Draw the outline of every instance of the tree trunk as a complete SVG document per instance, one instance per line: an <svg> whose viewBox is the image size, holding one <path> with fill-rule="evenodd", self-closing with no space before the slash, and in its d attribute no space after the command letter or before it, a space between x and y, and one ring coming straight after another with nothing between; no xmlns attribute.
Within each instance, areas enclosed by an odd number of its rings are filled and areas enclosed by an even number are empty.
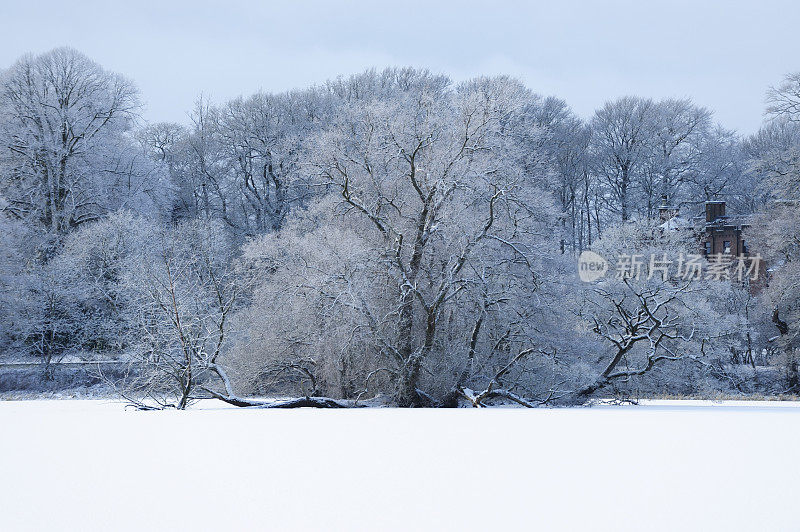
<svg viewBox="0 0 800 532"><path fill-rule="evenodd" d="M412 359L407 361L401 370L396 393L396 399L398 407L409 408L420 407L425 406L424 401L418 391L418 384L421 364L416 357L412 357Z"/></svg>

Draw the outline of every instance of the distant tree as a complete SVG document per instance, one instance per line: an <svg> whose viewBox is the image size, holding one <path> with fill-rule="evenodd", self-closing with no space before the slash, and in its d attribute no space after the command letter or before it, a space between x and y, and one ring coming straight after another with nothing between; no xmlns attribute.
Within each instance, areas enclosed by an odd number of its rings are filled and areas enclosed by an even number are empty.
<svg viewBox="0 0 800 532"><path fill-rule="evenodd" d="M746 165L740 138L735 132L717 127L706 133L699 143L700 157L694 171L685 178L688 193L682 198L684 202L698 204L705 201L711 201L723 198L729 201L732 209L741 214L752 212L758 200L752 181L746 173Z"/></svg>
<svg viewBox="0 0 800 532"><path fill-rule="evenodd" d="M657 209L663 196L670 202L677 204L684 199L682 192L686 181L700 173L705 152L705 140L709 135L711 123L711 113L706 109L695 105L688 99L667 99L655 103L651 131L650 148L642 177L642 191L645 205L643 210L650 219L657 214Z"/></svg>
<svg viewBox="0 0 800 532"><path fill-rule="evenodd" d="M598 175L603 187L602 197L606 208L618 216L623 221L627 221L633 213L635 188L641 185L640 181L652 149L649 143L654 139L655 105L653 100L633 97L625 97L607 103L597 111L591 121L592 135L590 150L593 171Z"/></svg>
<svg viewBox="0 0 800 532"><path fill-rule="evenodd" d="M800 120L800 71L786 76L781 84L775 87L770 88L767 93L767 114L774 118L784 119L796 122Z"/></svg>
<svg viewBox="0 0 800 532"><path fill-rule="evenodd" d="M220 111L216 125L217 131L225 148L225 156L229 163L233 188L236 194L236 212L240 214L236 223L245 234L253 235L280 229L290 208L301 203L309 193L301 168L303 150L309 136L319 130L322 109L313 110L305 106L317 104L316 91L311 91L273 95L260 93L246 99L238 98L227 103Z"/></svg>
<svg viewBox="0 0 800 532"><path fill-rule="evenodd" d="M579 251L591 244L592 239L591 198L590 189L593 185L588 165L587 151L591 133L586 124L575 116L564 101L550 97L541 102L535 101L528 105L529 110L523 116L516 127L521 133L518 142L521 148L523 165L526 173L538 177L537 185L552 193L557 200L561 212L560 221L562 234L561 251Z"/></svg>

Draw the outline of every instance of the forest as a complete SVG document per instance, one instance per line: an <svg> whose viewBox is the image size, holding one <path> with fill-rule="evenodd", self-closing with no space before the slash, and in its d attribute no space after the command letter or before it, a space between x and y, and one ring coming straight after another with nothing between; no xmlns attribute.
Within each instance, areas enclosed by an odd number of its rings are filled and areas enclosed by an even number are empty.
<svg viewBox="0 0 800 532"><path fill-rule="evenodd" d="M584 120L558 97L544 97L510 76L479 77L461 82L420 68L377 69L278 94L262 92L218 103L199 97L185 124L145 122L136 84L69 47L26 56L0 71L0 393L50 393L74 389L117 396L141 408L185 408L205 397L244 407L457 407L581 405L600 398L624 401L658 397L795 397L800 391L800 73L789 74L767 91L762 129L749 137L719 126L711 110L681 98L656 100L628 95L609 101ZM751 277L735 276L736 260L712 274L682 278L652 274L657 261L682 266L688 256L711 272L715 257L701 249L709 230L708 205L724 202L728 218L740 225ZM608 261L608 274L588 283L579 278L578 261L588 251ZM641 256L650 273L632 274L624 257ZM729 243L716 259L732 258ZM764 261L761 270L750 267L755 256ZM21 377L15 365L35 368Z"/></svg>

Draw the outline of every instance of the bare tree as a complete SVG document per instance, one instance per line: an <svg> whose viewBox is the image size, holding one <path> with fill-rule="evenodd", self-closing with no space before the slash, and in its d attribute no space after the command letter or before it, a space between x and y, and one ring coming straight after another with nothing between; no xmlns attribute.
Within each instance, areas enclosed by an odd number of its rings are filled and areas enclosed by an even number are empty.
<svg viewBox="0 0 800 532"><path fill-rule="evenodd" d="M179 409L186 408L210 378L224 373L217 365L229 333L229 319L237 293L232 272L228 265L229 244L221 227L213 224L208 227L195 222L186 224L169 233L162 232L156 244L129 273L128 284L135 295L134 305L128 310L132 324L132 364L129 377L121 386L124 396L133 402L146 406L150 400L159 406L173 406Z"/></svg>
<svg viewBox="0 0 800 532"><path fill-rule="evenodd" d="M655 105L652 100L632 97L625 97L612 102L608 102L596 112L592 120L592 138L591 149L593 169L603 181L606 191L604 195L606 207L612 212L618 214L623 222L631 217L634 189L639 183L649 150L648 142L652 139Z"/></svg>
<svg viewBox="0 0 800 532"><path fill-rule="evenodd" d="M657 212L658 202L662 197L675 204L684 199L682 192L684 183L700 173L706 146L705 141L709 134L711 122L711 114L707 109L694 105L689 99L666 99L656 103L654 108L651 143L652 147L647 159L642 177L642 184L647 216L652 218Z"/></svg>
<svg viewBox="0 0 800 532"><path fill-rule="evenodd" d="M130 82L118 75L107 72L77 51L67 48L59 48L37 57L25 56L4 73L0 85L0 111L6 162L10 167L10 186L6 189L11 212L20 217L37 219L54 235L65 233L69 228L99 217L104 211L94 178L85 164L108 131L128 127L138 106L136 91Z"/></svg>
<svg viewBox="0 0 800 532"><path fill-rule="evenodd" d="M800 73L793 73L786 76L782 83L775 87L771 87L767 94L767 113L774 118L783 118L792 121L800 121Z"/></svg>
<svg viewBox="0 0 800 532"><path fill-rule="evenodd" d="M593 331L612 346L610 358L596 379L576 392L577 399L585 398L616 380L623 380L644 375L653 369L659 362L680 360L690 355L685 350L696 333L686 317L688 309L681 298L689 289L689 283L674 287L666 283L660 283L655 286L636 287L630 279L625 278L621 282L627 290L613 291L601 286L593 290L598 299L593 303L609 311L592 317Z"/></svg>

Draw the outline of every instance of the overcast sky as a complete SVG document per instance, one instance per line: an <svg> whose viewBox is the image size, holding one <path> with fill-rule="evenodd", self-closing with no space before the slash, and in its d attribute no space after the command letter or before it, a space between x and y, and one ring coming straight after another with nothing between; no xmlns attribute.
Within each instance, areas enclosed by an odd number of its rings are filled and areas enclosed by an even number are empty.
<svg viewBox="0 0 800 532"><path fill-rule="evenodd" d="M0 0L0 68L10 66L20 55L66 45L77 48L107 68L126 75L139 85L149 121L183 121L200 92L217 101L261 90L276 91L305 86L372 67L411 65L430 68L459 80L475 75L505 73L518 77L539 94L561 96L584 118L606 100L629 94L654 97L687 96L715 111L718 122L746 134L756 131L762 119L765 90L789 72L800 70L800 1L644 1L573 2L558 0L535 2L377 2L229 2L176 1L78 2L51 1L31 2Z"/></svg>

